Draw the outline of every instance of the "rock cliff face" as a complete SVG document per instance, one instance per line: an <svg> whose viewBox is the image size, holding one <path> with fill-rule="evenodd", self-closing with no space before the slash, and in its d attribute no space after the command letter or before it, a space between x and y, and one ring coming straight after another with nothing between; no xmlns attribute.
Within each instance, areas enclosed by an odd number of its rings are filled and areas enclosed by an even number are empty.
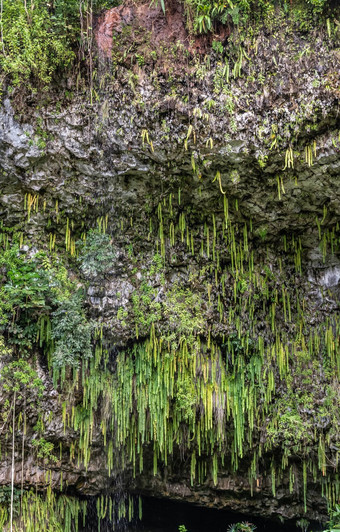
<svg viewBox="0 0 340 532"><path fill-rule="evenodd" d="M3 241L14 232L20 236L21 254L30 258L42 249L66 262L70 278L86 288L86 314L102 333L93 332L93 359L54 381L43 348L34 343L28 356L43 382L43 438L53 444L57 462L36 454L37 414L33 405L27 407L27 428L24 447L20 426L15 435L15 486L43 490L49 485L72 495L99 495L120 490L184 500L203 506L226 508L265 517L326 519L328 501L338 496L339 348L339 214L340 210L339 53L334 27L329 35L325 25L306 31L301 20L290 21L278 12L276 20L244 34L229 29L210 53L208 39L190 43L175 7L164 20L159 9L125 8L114 9L101 17L97 27L99 64L90 99L81 80L68 80L68 91L48 93L46 101L20 100L19 90L5 96L0 112L0 212ZM76 242L96 226L99 235L108 234L113 258L103 269L92 267L78 259ZM12 441L7 429L1 433L0 484L11 484ZM91 260L102 264L98 246ZM88 423L77 418L81 408ZM2 405L9 391L2 389ZM138 465L144 448L144 465Z"/></svg>

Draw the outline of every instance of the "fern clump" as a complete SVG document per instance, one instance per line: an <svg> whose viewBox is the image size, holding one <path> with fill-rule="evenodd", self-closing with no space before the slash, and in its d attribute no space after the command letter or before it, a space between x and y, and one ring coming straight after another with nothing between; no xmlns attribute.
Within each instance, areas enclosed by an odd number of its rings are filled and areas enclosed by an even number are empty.
<svg viewBox="0 0 340 532"><path fill-rule="evenodd" d="M90 357L92 352L91 345L91 336L92 326L91 322L87 321L82 306L82 298L77 294L67 301L64 301L52 315L52 337L55 342L55 350L53 354L53 365L57 368L64 368L65 366L78 367L81 358L86 359Z"/></svg>
<svg viewBox="0 0 340 532"><path fill-rule="evenodd" d="M110 237L106 234L102 233L97 230L90 230L87 236L86 241L81 250L79 258L80 268L86 278L96 277L98 275L102 275L108 272L112 269L116 255L115 251L112 245Z"/></svg>

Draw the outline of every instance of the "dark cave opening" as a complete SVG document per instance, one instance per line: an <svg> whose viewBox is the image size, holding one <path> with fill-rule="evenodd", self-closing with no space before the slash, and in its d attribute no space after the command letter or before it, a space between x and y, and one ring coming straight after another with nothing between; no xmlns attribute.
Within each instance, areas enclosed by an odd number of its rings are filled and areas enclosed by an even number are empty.
<svg viewBox="0 0 340 532"><path fill-rule="evenodd" d="M129 525L125 519L117 523L106 520L102 521L100 527L101 532L119 531L124 532L178 532L180 525L184 525L188 532L228 532L230 525L238 523L250 523L256 526L256 532L297 532L304 529L296 525L296 520L287 520L282 522L277 518L270 519L257 517L244 513L233 512L229 510L200 507L189 503L151 497L142 497L142 520L135 520ZM86 527L79 529L83 532L95 532L99 531L96 507L96 499L90 499L88 505ZM322 524L315 522L309 522L308 532L318 532L323 530Z"/></svg>

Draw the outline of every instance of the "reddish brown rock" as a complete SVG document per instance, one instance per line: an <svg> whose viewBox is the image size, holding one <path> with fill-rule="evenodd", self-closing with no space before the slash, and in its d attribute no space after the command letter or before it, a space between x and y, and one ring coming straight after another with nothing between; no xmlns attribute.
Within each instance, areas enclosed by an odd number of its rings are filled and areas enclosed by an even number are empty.
<svg viewBox="0 0 340 532"><path fill-rule="evenodd" d="M132 8L128 7L121 6L114 8L105 11L98 19L95 34L97 45L100 52L104 57L110 58L112 49L112 40L114 32L121 32L124 25L131 23L133 16Z"/></svg>

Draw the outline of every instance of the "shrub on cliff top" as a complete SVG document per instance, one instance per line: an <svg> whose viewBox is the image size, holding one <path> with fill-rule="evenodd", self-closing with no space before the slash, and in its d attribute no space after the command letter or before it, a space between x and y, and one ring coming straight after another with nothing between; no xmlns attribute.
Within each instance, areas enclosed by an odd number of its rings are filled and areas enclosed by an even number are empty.
<svg viewBox="0 0 340 532"><path fill-rule="evenodd" d="M304 7L302 2L291 2L287 0L282 0L279 3L273 0L219 0L215 1L207 0L184 0L187 8L191 14L191 18L193 22L193 28L196 33L205 33L216 29L216 24L221 24L232 23L236 25L247 22L250 17L255 18L261 18L273 14L278 4L287 12L291 9L302 6L313 14L320 14L328 4L328 0L305 0Z"/></svg>
<svg viewBox="0 0 340 532"><path fill-rule="evenodd" d="M2 12L0 18L0 70L1 74L0 83L8 76L12 84L17 85L32 78L42 86L48 85L57 71L69 67L75 59L79 45L84 48L85 42L92 30L92 12L117 5L116 0L25 0L2 0Z"/></svg>

